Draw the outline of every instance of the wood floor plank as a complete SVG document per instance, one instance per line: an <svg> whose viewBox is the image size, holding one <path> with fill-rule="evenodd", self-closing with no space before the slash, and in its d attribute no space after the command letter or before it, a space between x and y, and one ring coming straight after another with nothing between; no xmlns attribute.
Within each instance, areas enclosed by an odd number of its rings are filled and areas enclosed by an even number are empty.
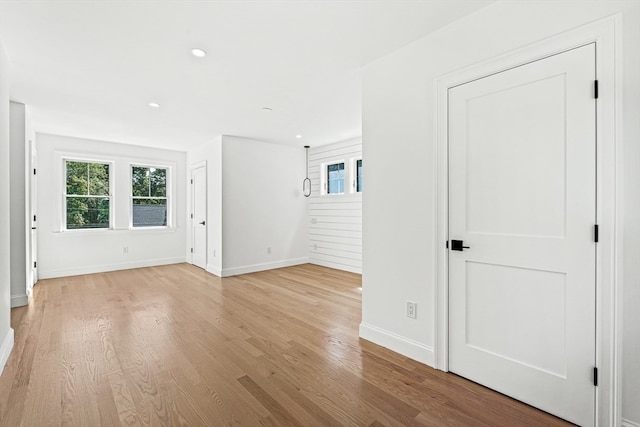
<svg viewBox="0 0 640 427"><path fill-rule="evenodd" d="M568 426L568 423L457 376L436 370L358 338L358 330L361 319L361 277L355 274L312 265L304 265L220 279L187 263L39 281L28 306L11 310L16 343L0 380L0 426L306 426L435 426Z"/></svg>
<svg viewBox="0 0 640 427"><path fill-rule="evenodd" d="M298 421L292 414L254 381L248 376L243 376L236 381L240 382L270 413L270 416L274 418L277 422L279 426L303 427L303 424Z"/></svg>

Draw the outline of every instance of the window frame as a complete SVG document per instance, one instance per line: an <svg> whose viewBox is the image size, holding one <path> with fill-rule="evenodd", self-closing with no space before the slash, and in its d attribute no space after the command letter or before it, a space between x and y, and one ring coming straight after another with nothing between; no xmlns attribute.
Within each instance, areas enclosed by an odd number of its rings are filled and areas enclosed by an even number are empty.
<svg viewBox="0 0 640 427"><path fill-rule="evenodd" d="M173 222L172 201L173 197L171 189L172 177L172 167L168 165L130 162L129 167L128 185L129 189L128 200L129 198L129 230L149 230L168 229L173 228ZM166 172L165 193L165 197L142 197L133 195L133 167L153 169L164 169ZM156 226L133 226L133 202L135 198L142 199L162 199L166 200L166 214L167 216L166 225Z"/></svg>
<svg viewBox="0 0 640 427"><path fill-rule="evenodd" d="M358 190L358 184L361 178L361 177L358 173L358 161L362 162L362 156L351 159L351 180L352 184L351 191L354 194L362 194L364 190Z"/></svg>
<svg viewBox="0 0 640 427"><path fill-rule="evenodd" d="M61 207L61 231L66 232L100 232L114 229L115 199L113 194L114 184L114 175L115 169L113 161L101 159L69 156L64 156L61 158L62 162L62 189L61 194L62 198ZM69 162L107 165L109 173L109 188L108 195L95 196L87 194L86 196L80 195L70 195L73 196L82 197L109 198L109 216L108 227L76 228L68 228L67 217L67 199L69 196L67 193L67 163Z"/></svg>
<svg viewBox="0 0 640 427"><path fill-rule="evenodd" d="M322 173L321 177L323 183L321 188L323 196L338 196L348 194L347 189L348 169L347 171L348 162L343 159L339 159L323 163L321 166L322 168ZM329 173L328 168L334 165L338 165L343 164L343 192L329 193Z"/></svg>

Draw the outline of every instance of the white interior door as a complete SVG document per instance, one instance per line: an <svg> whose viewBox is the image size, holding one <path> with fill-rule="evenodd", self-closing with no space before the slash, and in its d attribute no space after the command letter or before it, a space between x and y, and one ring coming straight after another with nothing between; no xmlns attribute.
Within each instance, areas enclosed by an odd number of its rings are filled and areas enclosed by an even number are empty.
<svg viewBox="0 0 640 427"><path fill-rule="evenodd" d="M28 270L29 272L27 283L27 294L30 295L33 287L38 280L37 257L37 180L37 176L35 172L37 167L36 160L37 156L36 154L35 141L29 138L29 178L28 182L29 188L29 208L28 210L30 219L26 224L30 224L29 239L29 254L28 258L29 266Z"/></svg>
<svg viewBox="0 0 640 427"><path fill-rule="evenodd" d="M192 264L193 264L206 270L207 258L207 226L206 222L207 214L207 196L206 167L202 166L192 170L191 176L192 188Z"/></svg>
<svg viewBox="0 0 640 427"><path fill-rule="evenodd" d="M593 382L595 362L595 294L596 154L594 81L595 77L595 44L590 44L449 89L449 238L463 241L464 251L453 250L453 240L449 240L449 368L453 372L582 426L593 426L595 421L595 388Z"/></svg>

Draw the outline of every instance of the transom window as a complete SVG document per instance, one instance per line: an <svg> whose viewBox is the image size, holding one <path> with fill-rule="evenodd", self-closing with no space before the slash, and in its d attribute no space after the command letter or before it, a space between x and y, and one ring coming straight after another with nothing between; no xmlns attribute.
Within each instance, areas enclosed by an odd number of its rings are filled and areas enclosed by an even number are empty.
<svg viewBox="0 0 640 427"><path fill-rule="evenodd" d="M137 166L132 166L132 227L167 227L167 209L168 205L167 192L167 168Z"/></svg>
<svg viewBox="0 0 640 427"><path fill-rule="evenodd" d="M345 165L344 161L339 163L331 164L327 165L327 185L326 183L327 194L344 194L344 184L345 178L344 174L345 170Z"/></svg>
<svg viewBox="0 0 640 427"><path fill-rule="evenodd" d="M110 216L110 167L108 163L85 162L66 160L65 165L66 184L65 197L66 229L99 229L110 228L111 221Z"/></svg>

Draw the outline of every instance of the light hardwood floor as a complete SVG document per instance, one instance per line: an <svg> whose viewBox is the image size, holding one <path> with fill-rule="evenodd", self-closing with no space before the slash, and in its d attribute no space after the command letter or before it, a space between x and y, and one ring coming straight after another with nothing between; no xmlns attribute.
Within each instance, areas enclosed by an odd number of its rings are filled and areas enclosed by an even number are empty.
<svg viewBox="0 0 640 427"><path fill-rule="evenodd" d="M357 338L361 303L360 276L312 265L306 265L220 279L188 264L184 264L39 281L29 306L11 310L16 337L15 346L0 381L0 426L50 426L65 425L103 426L404 426L564 426L565 422L454 375L440 372Z"/></svg>

